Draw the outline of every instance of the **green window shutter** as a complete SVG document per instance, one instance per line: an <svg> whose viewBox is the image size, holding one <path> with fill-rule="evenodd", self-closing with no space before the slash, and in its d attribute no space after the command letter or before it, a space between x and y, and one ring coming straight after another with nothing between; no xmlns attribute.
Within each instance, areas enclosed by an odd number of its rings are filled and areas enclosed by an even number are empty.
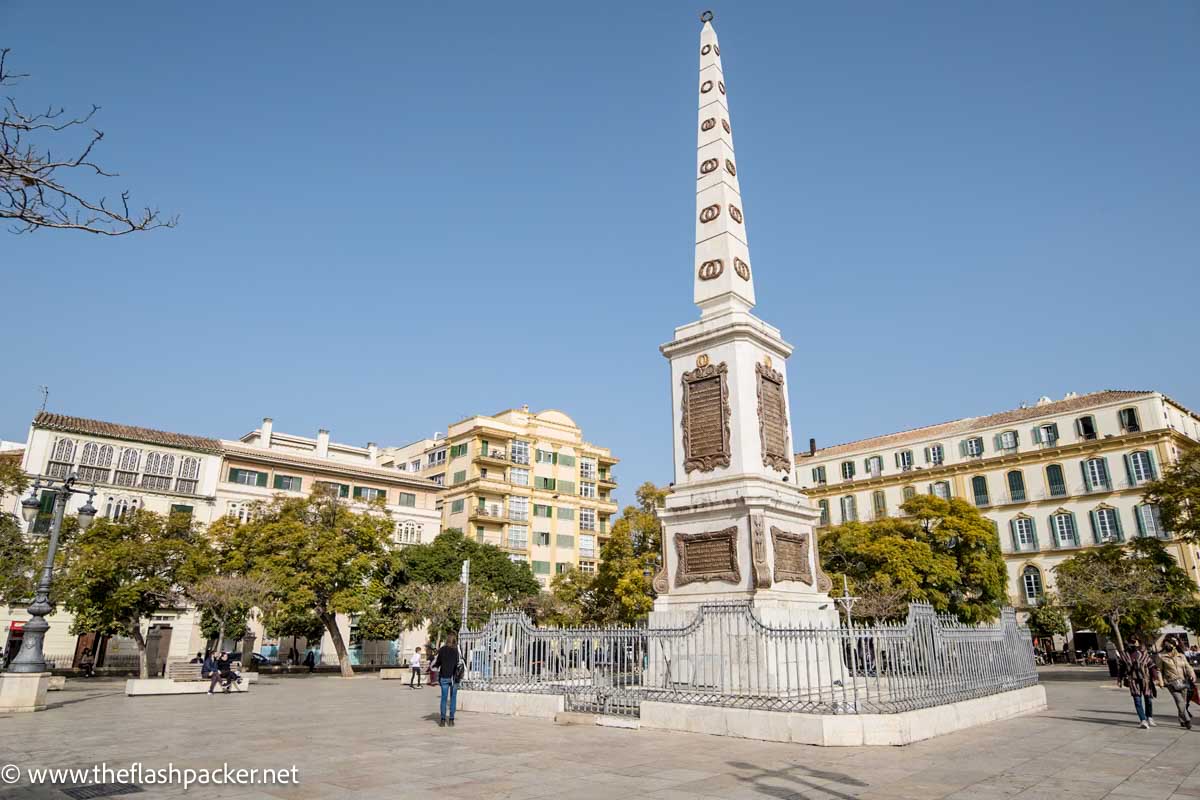
<svg viewBox="0 0 1200 800"><path fill-rule="evenodd" d="M1098 545L1102 543L1096 511L1089 511L1089 518L1092 529L1094 542Z"/></svg>
<svg viewBox="0 0 1200 800"><path fill-rule="evenodd" d="M1002 434L994 434L994 449L998 451L1003 450Z"/></svg>
<svg viewBox="0 0 1200 800"><path fill-rule="evenodd" d="M1086 490L1090 492L1093 488L1088 467L1088 462L1085 460L1080 462L1083 476L1084 483Z"/></svg>
<svg viewBox="0 0 1200 800"><path fill-rule="evenodd" d="M362 495L362 487L355 486L353 489L353 497L356 499L361 499Z"/></svg>
<svg viewBox="0 0 1200 800"><path fill-rule="evenodd" d="M268 476L267 473L260 472L256 474L256 486L265 488L267 485L267 480Z"/></svg>
<svg viewBox="0 0 1200 800"><path fill-rule="evenodd" d="M1071 531L1073 539L1072 540L1077 547L1080 543L1080 535L1076 516L1074 512L1069 512L1068 514L1071 521Z"/></svg>
<svg viewBox="0 0 1200 800"><path fill-rule="evenodd" d="M1041 443L1042 439L1041 430L1039 426L1034 426L1032 430L1032 439L1034 443Z"/></svg>
<svg viewBox="0 0 1200 800"><path fill-rule="evenodd" d="M1148 461L1150 480L1156 480L1158 476L1157 475L1156 461L1153 450L1146 450Z"/></svg>
<svg viewBox="0 0 1200 800"><path fill-rule="evenodd" d="M1146 534L1142 513L1143 505L1135 505L1133 509L1139 537L1145 536Z"/></svg>
<svg viewBox="0 0 1200 800"><path fill-rule="evenodd" d="M1123 459L1129 485L1132 486L1136 484L1136 482L1132 462L1132 458L1130 454L1126 454L1122 457Z"/></svg>
<svg viewBox="0 0 1200 800"><path fill-rule="evenodd" d="M1112 488L1112 476L1107 456L1101 459L1103 466L1104 477L1105 483L1105 488Z"/></svg>
<svg viewBox="0 0 1200 800"><path fill-rule="evenodd" d="M277 473L274 477L274 488L280 490L285 489L283 477Z"/></svg>
<svg viewBox="0 0 1200 800"><path fill-rule="evenodd" d="M1114 508L1112 511L1112 518L1115 523L1116 535L1118 541L1124 541L1123 524L1122 526L1121 516L1118 509Z"/></svg>
<svg viewBox="0 0 1200 800"><path fill-rule="evenodd" d="M1010 534L1014 553L1015 552L1019 552L1021 549L1017 531L1016 520L1012 519L1009 523L1010 527Z"/></svg>
<svg viewBox="0 0 1200 800"><path fill-rule="evenodd" d="M228 472L228 482L237 482L237 475L239 470L235 468L230 468Z"/></svg>
<svg viewBox="0 0 1200 800"><path fill-rule="evenodd" d="M1036 519L1030 518L1029 520L1031 532L1033 540L1033 547L1035 550L1038 549L1038 536L1036 528Z"/></svg>

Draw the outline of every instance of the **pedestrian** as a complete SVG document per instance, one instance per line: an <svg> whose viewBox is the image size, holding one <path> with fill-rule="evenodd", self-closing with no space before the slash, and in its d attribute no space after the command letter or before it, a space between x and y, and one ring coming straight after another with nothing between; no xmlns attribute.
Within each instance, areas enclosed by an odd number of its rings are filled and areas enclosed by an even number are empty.
<svg viewBox="0 0 1200 800"><path fill-rule="evenodd" d="M1159 656L1158 665L1161 686L1169 691L1176 706L1181 727L1192 729L1191 715L1188 707L1189 697L1196 682L1196 673L1179 648L1178 643L1173 637L1167 637L1162 644L1162 650Z"/></svg>
<svg viewBox="0 0 1200 800"><path fill-rule="evenodd" d="M314 651L309 648L303 664L308 668L308 673L313 673L315 669L315 663L316 663Z"/></svg>
<svg viewBox="0 0 1200 800"><path fill-rule="evenodd" d="M289 648L288 661L289 666L297 664L299 660L298 652L294 644Z"/></svg>
<svg viewBox="0 0 1200 800"><path fill-rule="evenodd" d="M456 637L453 633L447 637L446 643L439 649L430 669L438 668L438 679L441 690L439 727L454 726L460 661Z"/></svg>
<svg viewBox="0 0 1200 800"><path fill-rule="evenodd" d="M430 664L427 668L427 684L430 686L437 686L437 670ZM426 643L423 649L424 653L430 656L436 655L436 651L431 641Z"/></svg>
<svg viewBox="0 0 1200 800"><path fill-rule="evenodd" d="M195 664L203 664L205 659L203 652L197 652L196 656L188 663Z"/></svg>
<svg viewBox="0 0 1200 800"><path fill-rule="evenodd" d="M1124 652L1120 653L1118 685L1122 685L1128 688L1133 699L1135 710L1139 718L1139 726L1144 729L1155 726L1153 715L1153 699L1156 695L1156 687L1159 677L1156 661L1142 648L1139 640L1135 637L1130 639Z"/></svg>
<svg viewBox="0 0 1200 800"><path fill-rule="evenodd" d="M226 652L222 651L215 657L211 654L206 658L201 671L202 677L207 677L211 680L207 695L213 695L216 687L221 679L221 662L224 660L227 666L227 662Z"/></svg>
<svg viewBox="0 0 1200 800"><path fill-rule="evenodd" d="M418 645L410 658L410 666L411 670L410 681L410 689L416 689L421 688L421 673L422 649Z"/></svg>
<svg viewBox="0 0 1200 800"><path fill-rule="evenodd" d="M81 655L80 663L80 667L83 677L94 677L94 661L91 648L85 648Z"/></svg>

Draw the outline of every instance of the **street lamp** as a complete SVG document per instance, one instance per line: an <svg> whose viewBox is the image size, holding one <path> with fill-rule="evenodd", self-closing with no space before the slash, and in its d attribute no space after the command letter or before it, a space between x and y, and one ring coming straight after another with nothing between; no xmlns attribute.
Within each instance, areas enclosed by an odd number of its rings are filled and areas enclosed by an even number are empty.
<svg viewBox="0 0 1200 800"><path fill-rule="evenodd" d="M39 492L44 491L54 496L52 521L46 558L36 590L34 601L28 608L31 619L25 625L20 652L8 666L7 671L13 673L41 673L46 671L43 648L44 636L50 625L45 618L52 610L49 600L55 558L63 519L68 501L73 494L87 494L87 501L78 511L78 527L81 532L86 530L94 520L97 511L91 502L95 495L95 486L87 490L74 488L77 476L73 473L65 479L37 477L29 496L21 502L22 517L30 524L31 531L41 505Z"/></svg>

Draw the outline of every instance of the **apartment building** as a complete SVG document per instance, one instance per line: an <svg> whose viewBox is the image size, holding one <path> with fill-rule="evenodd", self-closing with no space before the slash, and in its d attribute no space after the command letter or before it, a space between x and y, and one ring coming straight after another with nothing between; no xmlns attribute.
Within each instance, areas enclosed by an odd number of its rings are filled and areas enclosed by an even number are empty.
<svg viewBox="0 0 1200 800"><path fill-rule="evenodd" d="M1008 570L1010 599L1017 608L1035 606L1046 591L1054 589L1054 566L1082 549L1145 535L1169 541L1171 551L1189 573L1200 580L1200 551L1174 540L1171 532L1164 529L1156 507L1142 501L1143 486L1200 439L1200 416L1158 392L1106 390L1083 395L1071 394L1055 402L1044 396L1035 404L987 416L972 417L820 449L796 455L799 484L821 509L823 526L900 515L899 505L917 493L964 498L995 523Z"/></svg>
<svg viewBox="0 0 1200 800"><path fill-rule="evenodd" d="M446 486L441 501L441 527L461 529L466 535L506 550L513 560L528 561L539 582L547 586L552 576L575 567L593 573L617 505L612 493L616 486L613 468L618 461L608 449L586 442L578 425L568 415L554 409L531 414L527 406L488 416L474 416L452 424L444 434L403 446L382 450L379 465L413 473Z"/></svg>

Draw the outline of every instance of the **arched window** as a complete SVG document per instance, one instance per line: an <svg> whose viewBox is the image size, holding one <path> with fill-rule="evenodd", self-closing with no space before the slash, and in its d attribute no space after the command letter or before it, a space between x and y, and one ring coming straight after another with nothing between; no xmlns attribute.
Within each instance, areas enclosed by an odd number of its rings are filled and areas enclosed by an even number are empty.
<svg viewBox="0 0 1200 800"><path fill-rule="evenodd" d="M81 481L93 483L108 482L110 468L114 451L111 445L89 442L84 445L82 449L78 473Z"/></svg>
<svg viewBox="0 0 1200 800"><path fill-rule="evenodd" d="M951 496L950 486L947 481L939 481L932 484L930 488L930 494L941 499L949 500Z"/></svg>
<svg viewBox="0 0 1200 800"><path fill-rule="evenodd" d="M139 506L139 502L137 498L129 498L121 497L116 500L115 504L111 502L113 498L109 498L109 506L112 510L106 514L111 519L118 522L124 520L128 515L137 510Z"/></svg>
<svg viewBox="0 0 1200 800"><path fill-rule="evenodd" d="M1106 457L1090 458L1082 462L1082 468L1085 486L1088 492L1112 490L1111 480Z"/></svg>
<svg viewBox="0 0 1200 800"><path fill-rule="evenodd" d="M418 523L412 520L405 520L397 523L397 540L400 545L416 544L420 544L422 526Z"/></svg>
<svg viewBox="0 0 1200 800"><path fill-rule="evenodd" d="M76 446L74 440L67 438L61 438L56 440L51 452L51 456L45 472L51 477L65 478L70 474Z"/></svg>
<svg viewBox="0 0 1200 800"><path fill-rule="evenodd" d="M1018 552L1027 551L1034 551L1038 549L1038 545L1034 520L1027 516L1020 516L1013 519L1010 523L1012 534L1014 551Z"/></svg>
<svg viewBox="0 0 1200 800"><path fill-rule="evenodd" d="M1079 547L1079 540L1074 515L1064 510L1060 510L1050 516L1051 526L1054 534L1055 546L1060 548Z"/></svg>
<svg viewBox="0 0 1200 800"><path fill-rule="evenodd" d="M1023 473L1019 470L1013 470L1008 472L1006 478L1008 487L1009 497L1012 502L1024 502L1026 498L1025 486L1023 477Z"/></svg>
<svg viewBox="0 0 1200 800"><path fill-rule="evenodd" d="M880 490L875 490L872 495L873 512L875 519L882 519L887 517L886 497L884 491Z"/></svg>
<svg viewBox="0 0 1200 800"><path fill-rule="evenodd" d="M1123 541L1123 534L1117 509L1106 506L1101 506L1090 513L1091 522L1095 541L1098 544L1114 543Z"/></svg>
<svg viewBox="0 0 1200 800"><path fill-rule="evenodd" d="M113 482L118 485L131 487L135 485L140 461L140 451L134 448L125 448L121 453Z"/></svg>
<svg viewBox="0 0 1200 800"><path fill-rule="evenodd" d="M113 519L114 506L115 498L108 495L105 505L104 518Z"/></svg>
<svg viewBox="0 0 1200 800"><path fill-rule="evenodd" d="M844 522L857 521L856 502L854 495L848 495L841 498L841 503L842 521Z"/></svg>
<svg viewBox="0 0 1200 800"><path fill-rule="evenodd" d="M905 486L902 491L902 496L905 501L909 500L915 497L917 492L915 486Z"/></svg>
<svg viewBox="0 0 1200 800"><path fill-rule="evenodd" d="M1142 450L1127 454L1124 458L1128 480L1132 487L1156 478L1153 459L1149 451Z"/></svg>
<svg viewBox="0 0 1200 800"><path fill-rule="evenodd" d="M193 494L197 491L200 462L198 458L194 457L182 457L180 466L179 477L176 483L176 490L180 493Z"/></svg>
<svg viewBox="0 0 1200 800"><path fill-rule="evenodd" d="M983 476L976 476L972 478L972 490L975 504L978 506L986 506L990 505L986 478Z"/></svg>
<svg viewBox="0 0 1200 800"><path fill-rule="evenodd" d="M230 502L227 506L226 515L234 519L240 523L245 523L251 520L251 511L249 502Z"/></svg>
<svg viewBox="0 0 1200 800"><path fill-rule="evenodd" d="M1037 567L1030 565L1023 570L1022 579L1026 602L1030 605L1037 605L1043 594L1043 588L1041 572Z"/></svg>
<svg viewBox="0 0 1200 800"><path fill-rule="evenodd" d="M143 488L155 490L169 490L171 485L171 477L174 473L175 461L174 455L167 453L152 452L147 455L142 483Z"/></svg>
<svg viewBox="0 0 1200 800"><path fill-rule="evenodd" d="M1064 474L1061 465L1057 464L1051 464L1046 467L1046 476L1048 492L1050 496L1055 497L1065 496L1067 491Z"/></svg>

